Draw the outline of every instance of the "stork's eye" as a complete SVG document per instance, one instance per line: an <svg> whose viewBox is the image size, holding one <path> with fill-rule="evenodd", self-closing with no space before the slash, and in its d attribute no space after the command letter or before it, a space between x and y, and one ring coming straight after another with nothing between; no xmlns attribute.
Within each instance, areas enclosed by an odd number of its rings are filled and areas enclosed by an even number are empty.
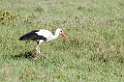
<svg viewBox="0 0 124 82"><path fill-rule="evenodd" d="M62 32L62 31L63 30L59 31Z"/></svg>

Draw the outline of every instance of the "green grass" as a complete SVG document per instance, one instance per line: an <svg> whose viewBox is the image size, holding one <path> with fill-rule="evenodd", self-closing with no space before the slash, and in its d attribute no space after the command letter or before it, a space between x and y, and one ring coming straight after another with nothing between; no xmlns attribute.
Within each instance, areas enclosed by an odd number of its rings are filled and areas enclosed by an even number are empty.
<svg viewBox="0 0 124 82"><path fill-rule="evenodd" d="M122 0L65 0L24 0L1 0L0 3L0 47L0 82L123 82L124 80L124 54L123 56L124 50L124 1ZM69 42L65 41L61 36L56 40L49 43L45 43L41 44L41 53L37 58L32 58L32 56L35 52L36 43L31 41L31 42L25 41L27 42L21 42L18 40L20 36L32 30L39 29L46 29L50 30L54 34L55 29L61 27L70 40Z"/></svg>

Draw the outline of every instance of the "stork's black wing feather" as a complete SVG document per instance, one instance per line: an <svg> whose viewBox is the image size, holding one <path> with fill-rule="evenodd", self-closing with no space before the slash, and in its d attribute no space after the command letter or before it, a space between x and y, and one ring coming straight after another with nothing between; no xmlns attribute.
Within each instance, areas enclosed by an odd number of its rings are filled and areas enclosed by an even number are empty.
<svg viewBox="0 0 124 82"><path fill-rule="evenodd" d="M32 31L26 34L19 38L20 41L25 40L42 40L46 41L46 38L43 36L38 35L36 32L40 31L39 30L36 30Z"/></svg>

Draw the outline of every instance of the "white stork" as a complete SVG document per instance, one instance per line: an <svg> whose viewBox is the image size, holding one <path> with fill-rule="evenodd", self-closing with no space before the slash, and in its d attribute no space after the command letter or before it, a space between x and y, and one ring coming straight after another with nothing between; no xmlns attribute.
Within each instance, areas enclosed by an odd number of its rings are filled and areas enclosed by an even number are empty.
<svg viewBox="0 0 124 82"><path fill-rule="evenodd" d="M48 42L56 39L59 35L59 34L63 36L66 40L69 40L67 36L66 36L62 30L63 29L57 28L55 32L55 35L54 35L49 31L44 29L38 30L34 30L24 35L19 38L20 41L28 40L32 40L37 42L38 46L37 44L36 51L37 56L39 52L40 54L40 44L43 42Z"/></svg>

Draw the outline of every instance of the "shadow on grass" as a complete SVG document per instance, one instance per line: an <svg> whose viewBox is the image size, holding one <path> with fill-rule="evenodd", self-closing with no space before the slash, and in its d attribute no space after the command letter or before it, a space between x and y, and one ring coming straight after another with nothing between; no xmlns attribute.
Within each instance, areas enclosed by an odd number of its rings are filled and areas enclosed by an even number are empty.
<svg viewBox="0 0 124 82"><path fill-rule="evenodd" d="M35 51L25 51L27 52L23 52L17 55L10 56L14 59L18 59L22 58L31 59L35 58L36 56L34 52Z"/></svg>
<svg viewBox="0 0 124 82"><path fill-rule="evenodd" d="M16 59L20 59L20 58L33 60L32 59L34 60L41 59L43 60L47 58L45 55L39 55L41 54L37 55L36 54L34 50L30 51L23 52L21 53L16 55L12 55L11 58Z"/></svg>
<svg viewBox="0 0 124 82"><path fill-rule="evenodd" d="M36 55L35 50L31 50L29 51L24 51L18 54L12 55L4 55L0 56L3 61L11 59L20 60L18 59L23 59L36 60L40 60L38 59L43 60L44 60L48 57L44 54L42 54Z"/></svg>

